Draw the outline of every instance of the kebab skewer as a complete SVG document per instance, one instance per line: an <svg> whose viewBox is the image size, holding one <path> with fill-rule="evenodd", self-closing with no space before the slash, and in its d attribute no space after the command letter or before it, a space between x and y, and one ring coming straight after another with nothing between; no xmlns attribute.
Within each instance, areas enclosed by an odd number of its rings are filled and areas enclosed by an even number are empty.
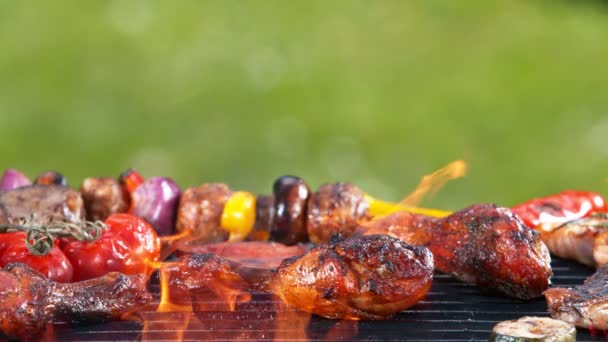
<svg viewBox="0 0 608 342"><path fill-rule="evenodd" d="M185 251L196 251L197 247L205 243L246 238L264 240L269 239L291 244L309 239L317 243L326 243L335 235L347 237L359 232L373 221L373 216L380 217L389 212L399 210L414 210L402 203L392 204L376 200L348 182L322 185L317 192L311 193L308 186L298 177L286 176L275 181L272 196L257 196L243 192L231 192L227 186L222 184L209 184L187 189L182 196L177 212L177 231L188 237L179 247ZM512 296L520 298L531 298L539 295L548 286L550 273L546 254L534 235L529 235L521 225L510 217L505 225L522 236L518 240L505 233L505 246L511 247L503 255L515 254L523 256L508 267L525 269L529 272L514 278L510 273L492 264L493 270L481 268L470 263L481 263L487 255L495 255L501 244L491 244L480 250L472 245L493 242L492 236L499 234L496 227L484 231L478 230L460 239L449 240L454 246L438 244L435 252L438 256L443 252L440 248L454 248L468 241L469 253L463 248L462 253L449 256L455 259L436 264L440 270L454 274L457 278L489 288L496 288ZM431 217L446 214L438 210L414 209L427 215L415 214L424 224L416 229L406 226L409 235L421 236L417 239L396 235L410 244L429 245L432 237L445 238L447 234L429 234L440 222ZM462 172L462 163L456 162L423 179L420 189L428 190L437 178L445 180L459 176ZM121 176L121 183L137 190L143 180L131 171ZM500 214L494 209L469 212L484 221ZM449 223L444 230L459 231L458 224ZM385 233L393 224L387 223L378 233ZM414 191L414 200L421 194ZM377 228L383 224L374 224Z"/></svg>

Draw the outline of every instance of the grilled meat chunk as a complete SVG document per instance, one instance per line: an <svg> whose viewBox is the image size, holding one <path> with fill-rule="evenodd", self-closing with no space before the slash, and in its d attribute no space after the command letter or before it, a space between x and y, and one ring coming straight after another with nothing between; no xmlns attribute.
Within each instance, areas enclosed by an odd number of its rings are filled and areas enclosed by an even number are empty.
<svg viewBox="0 0 608 342"><path fill-rule="evenodd" d="M129 202L128 195L124 190L120 183L117 179L109 177L89 177L84 180L80 190L86 211L86 216L88 221L104 220L111 215L117 213L125 213L129 208Z"/></svg>
<svg viewBox="0 0 608 342"><path fill-rule="evenodd" d="M35 214L36 222L41 223L48 223L51 219L56 220L72 222L78 222L84 220L85 214L82 197L78 191L66 187L55 185L34 185L30 186L22 187L10 191L0 192L0 223L19 223L20 219L28 218Z"/></svg>
<svg viewBox="0 0 608 342"><path fill-rule="evenodd" d="M224 241L228 239L229 233L221 227L221 219L224 206L232 193L226 184L219 183L212 183L186 189L180 200L177 217L177 224L176 228L178 232L188 232L190 235L189 239L191 244L199 244Z"/></svg>
<svg viewBox="0 0 608 342"><path fill-rule="evenodd" d="M278 296L286 303L299 309L329 318L352 319L385 319L413 305L425 295L431 285L433 272L433 257L427 248L410 246L394 238L384 235L372 235L368 236L355 237L325 246L316 247L304 255L285 260L278 269L271 282L271 291Z"/></svg>
<svg viewBox="0 0 608 342"><path fill-rule="evenodd" d="M554 229L540 231L543 240L552 254L563 258L575 260L589 266L599 266L608 263L608 217L603 213L598 213L586 218L579 219L568 222L564 224L556 224Z"/></svg>
<svg viewBox="0 0 608 342"><path fill-rule="evenodd" d="M441 219L431 218L415 214L399 212L377 220L370 221L359 229L365 233L383 233L392 235L410 244L428 246L434 256L436 268L442 272L448 273L460 280L477 285L483 289L494 289L513 297L523 299L528 299L540 296L550 283L551 270L549 252L540 238L539 233L525 226L518 217L508 209L489 204L478 204Z"/></svg>
<svg viewBox="0 0 608 342"><path fill-rule="evenodd" d="M608 288L606 285L608 282L608 265L604 265L598 269L596 273L591 276L581 285L571 288L553 288L549 289L544 292L548 305L548 310L552 317L558 319L571 323L579 327L596 329L601 330L608 330Z"/></svg>
<svg viewBox="0 0 608 342"><path fill-rule="evenodd" d="M333 184L326 184L322 186L314 193L310 195L308 205L307 230L310 241L316 244L328 243L334 235L340 235L345 238L353 235L359 225L360 221L368 218L368 213L369 205L365 198L364 192L354 185L349 183L338 182Z"/></svg>
<svg viewBox="0 0 608 342"><path fill-rule="evenodd" d="M128 276L118 273L110 273L102 277L76 283L56 283L49 280L37 272L21 264L13 264L0 271L0 332L11 338L26 338L34 336L38 333L49 323L57 319L78 322L88 320L120 319L124 315L152 300L152 296L147 292L146 279L143 275Z"/></svg>

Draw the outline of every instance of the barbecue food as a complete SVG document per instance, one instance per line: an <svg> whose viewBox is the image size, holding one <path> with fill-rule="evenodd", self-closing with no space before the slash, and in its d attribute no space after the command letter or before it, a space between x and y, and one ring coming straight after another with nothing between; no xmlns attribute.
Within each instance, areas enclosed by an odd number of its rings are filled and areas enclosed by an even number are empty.
<svg viewBox="0 0 608 342"><path fill-rule="evenodd" d="M177 208L181 191L178 185L171 179L167 177L151 177L138 186L131 194L131 213L144 219L154 227L160 236L164 236L172 234L175 226L177 212Z"/></svg>
<svg viewBox="0 0 608 342"><path fill-rule="evenodd" d="M19 171L14 169L7 169L0 178L0 191L12 190L20 187L27 186L31 185L29 178Z"/></svg>
<svg viewBox="0 0 608 342"><path fill-rule="evenodd" d="M517 205L512 208L513 212L519 216L527 226L543 231L549 232L557 226L567 222L585 217L595 212L604 212L608 211L608 207L603 197L597 193L584 191L567 190L556 194L540 198L536 198Z"/></svg>
<svg viewBox="0 0 608 342"><path fill-rule="evenodd" d="M576 342L576 328L572 325L563 321L553 319L545 317L524 317L514 320L501 322L495 325L489 339L490 342Z"/></svg>
<svg viewBox="0 0 608 342"><path fill-rule="evenodd" d="M227 240L229 235L227 231L223 229L220 224L223 209L231 194L230 189L225 184L217 183L212 183L186 189L182 195L178 208L176 228L178 232L188 232L190 237L189 244L198 244L214 242L219 242Z"/></svg>
<svg viewBox="0 0 608 342"><path fill-rule="evenodd" d="M598 213L586 218L578 219L564 224L558 225L549 232L541 231L541 236L552 254L567 259L572 259L591 267L598 266L608 263L608 216L604 213Z"/></svg>
<svg viewBox="0 0 608 342"><path fill-rule="evenodd" d="M365 198L365 194L357 187L349 183L341 183L327 184L320 187L309 199L307 228L309 237L311 241L318 244L323 243L327 243L334 235L338 234L344 237L348 237L353 235L361 220L369 219L367 212L369 208L369 204Z"/></svg>
<svg viewBox="0 0 608 342"><path fill-rule="evenodd" d="M535 229L541 233L541 239L545 242L551 253L563 258L575 260L589 266L601 265L608 262L608 236L605 232L608 225L608 218L606 214L608 208L603 197L593 192L577 191L569 190L557 194L531 200L513 207L513 211L530 227Z"/></svg>
<svg viewBox="0 0 608 342"><path fill-rule="evenodd" d="M67 178L62 174L56 171L46 171L41 174L35 179L34 184L45 185L58 185L67 187L68 185Z"/></svg>
<svg viewBox="0 0 608 342"><path fill-rule="evenodd" d="M602 330L608 330L608 288L606 285L608 282L608 265L604 265L599 268L596 273L585 280L584 284L571 288L551 288L544 292L548 305L548 310L553 318L559 319L573 324L579 327Z"/></svg>
<svg viewBox="0 0 608 342"><path fill-rule="evenodd" d="M292 176L284 176L277 179L273 185L274 202L274 215L270 229L270 239L274 241L279 241L289 245L308 241L308 237L306 229L307 207L307 202L310 195L310 190L306 183L300 178Z"/></svg>
<svg viewBox="0 0 608 342"><path fill-rule="evenodd" d="M104 220L111 215L117 213L125 213L129 208L129 200L128 195L117 179L108 177L89 177L84 180L80 189L86 210L87 221Z"/></svg>
<svg viewBox="0 0 608 342"><path fill-rule="evenodd" d="M276 180L273 186L273 196L256 196L247 192L233 192L224 184L219 183L202 185L198 187L186 189L179 203L177 218L177 232L190 232L190 243L197 244L219 242L228 240L237 241L245 239L252 240L271 240L287 244L309 241L306 231L306 223L307 203L310 191L308 187L301 179L291 176L284 176Z"/></svg>
<svg viewBox="0 0 608 342"><path fill-rule="evenodd" d="M270 284L271 292L279 296L284 302L301 310L328 318L355 319L385 319L415 304L425 295L431 284L433 272L433 257L426 247L413 247L387 235L372 235L360 237L355 237L325 246L316 247L301 257L295 257L284 261L278 269Z"/></svg>
<svg viewBox="0 0 608 342"><path fill-rule="evenodd" d="M442 272L448 273L460 280L477 285L483 289L495 289L515 298L528 299L540 296L549 285L552 272L550 266L550 257L547 249L540 239L538 232L528 228L508 209L489 204L478 204L462 210L444 218L437 219L404 212L398 212L381 219L371 221L359 230L375 233L391 234L410 244L428 246L434 256L436 268Z"/></svg>
<svg viewBox="0 0 608 342"><path fill-rule="evenodd" d="M402 210L435 216L445 216L447 212L429 209L412 207L409 202L405 204L384 202L370 196L351 183L340 182L324 184L314 194L302 179L294 176L282 176L273 183L273 192L271 196L262 195L256 196L251 193L242 191L232 192L225 184L207 184L187 189L181 199L178 211L178 232L191 232L189 239L196 244L219 242L227 240L234 241L250 240L257 241L271 240L289 245L310 241L317 244L327 243L336 235L346 238L351 236L356 232L359 225L375 217ZM427 186L437 177L445 177L443 168L440 173L430 178L425 178L421 184ZM420 194L416 192L414 197L418 198ZM448 178L455 176L449 172Z"/></svg>
<svg viewBox="0 0 608 342"><path fill-rule="evenodd" d="M57 319L79 322L89 320L119 319L125 314L147 303L152 299L146 288L146 279L141 275L128 276L118 273L110 273L102 277L82 282L65 284L52 282L26 266L19 264L13 264L0 271L0 331L9 337L16 338L26 338L34 336L38 333L49 323Z"/></svg>
<svg viewBox="0 0 608 342"><path fill-rule="evenodd" d="M84 220L85 215L82 197L78 191L57 185L34 185L30 186L22 187L10 191L0 192L0 224L5 223L19 223L22 219L27 219L34 215L37 223L47 223L52 220L72 222L80 222Z"/></svg>
<svg viewBox="0 0 608 342"><path fill-rule="evenodd" d="M357 236L356 237L314 248L303 255L284 260L278 268L254 265L246 267L235 261L229 261L212 254L192 255L163 265L160 270L161 280L165 278L171 293L171 298L188 299L202 294L226 298L226 293L230 297L228 302L235 302L239 298L247 298L247 290L255 289L269 292L278 296L286 303L300 310L330 318L359 319L385 319L415 304L425 295L431 284L433 272L433 257L426 247L414 247L386 235Z"/></svg>

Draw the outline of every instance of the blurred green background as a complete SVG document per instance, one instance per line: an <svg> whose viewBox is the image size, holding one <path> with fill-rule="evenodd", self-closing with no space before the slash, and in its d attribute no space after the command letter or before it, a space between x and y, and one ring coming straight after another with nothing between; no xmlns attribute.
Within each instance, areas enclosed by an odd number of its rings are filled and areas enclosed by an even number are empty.
<svg viewBox="0 0 608 342"><path fill-rule="evenodd" d="M423 204L455 209L477 202L497 202L505 205L568 188L590 189L608 194L608 88L608 6L600 1L223 1L98 1L0 2L0 167L17 167L32 176L48 168L63 171L75 187L88 175L116 175L131 165L146 175L171 175L183 186L221 180L236 188L268 193L275 177L289 173L303 177L315 188L323 182L342 180L355 182L371 194L397 200L416 185L420 177L459 157L469 161L468 177L453 182Z"/></svg>

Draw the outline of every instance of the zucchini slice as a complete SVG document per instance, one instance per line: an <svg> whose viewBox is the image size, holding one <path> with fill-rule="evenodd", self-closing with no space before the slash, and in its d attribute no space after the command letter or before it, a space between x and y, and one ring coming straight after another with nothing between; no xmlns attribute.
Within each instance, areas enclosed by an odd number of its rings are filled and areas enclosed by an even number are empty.
<svg viewBox="0 0 608 342"><path fill-rule="evenodd" d="M530 317L526 316L515 320L501 322L494 326L493 330L489 338L489 342L572 342L576 341L576 329L572 324L562 321L546 317Z"/></svg>

